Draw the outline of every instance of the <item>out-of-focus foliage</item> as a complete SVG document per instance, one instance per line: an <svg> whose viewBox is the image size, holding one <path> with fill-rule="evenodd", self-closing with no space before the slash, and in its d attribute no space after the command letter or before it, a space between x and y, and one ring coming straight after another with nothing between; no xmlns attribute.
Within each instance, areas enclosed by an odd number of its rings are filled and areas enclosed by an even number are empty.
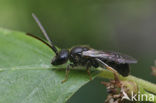
<svg viewBox="0 0 156 103"><path fill-rule="evenodd" d="M31 13L34 12L39 17L46 29L48 33L56 45L63 48L69 48L74 45L85 44L97 49L114 51L121 52L125 53L134 57L139 60L138 64L130 66L132 67L131 73L134 75L150 81L155 82L155 80L150 73L151 73L150 68L154 61L156 57L156 50L155 46L156 42L156 11L156 1L152 0L146 0L138 1L134 0L128 1L102 0L95 0L97 1L89 0L83 0L75 1L67 0L69 1L53 0L40 0L36 1L32 0L0 0L0 26L6 28L19 30L31 33L38 36L43 37L39 29L32 18ZM69 102L75 103L84 102L88 102L93 103L97 102L99 103L104 101L105 94L105 90L101 91L103 88L100 83L101 79L96 79L95 81L90 83L90 85L86 86L79 91Z"/></svg>
<svg viewBox="0 0 156 103"><path fill-rule="evenodd" d="M156 60L155 62L155 66L152 67L152 75L155 76L156 76Z"/></svg>

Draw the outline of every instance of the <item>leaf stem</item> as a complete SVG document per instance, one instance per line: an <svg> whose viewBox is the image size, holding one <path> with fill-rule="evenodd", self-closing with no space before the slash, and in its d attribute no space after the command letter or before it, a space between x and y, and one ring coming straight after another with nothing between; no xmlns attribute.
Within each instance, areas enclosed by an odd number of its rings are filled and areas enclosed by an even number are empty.
<svg viewBox="0 0 156 103"><path fill-rule="evenodd" d="M131 75L127 76L129 77L124 77L120 76L120 78L119 76L120 80L127 80L132 81L138 83L136 84L140 86L143 87L144 90L145 88L145 90L154 94L156 94L156 84L150 82L136 77ZM100 77L108 79L113 79L114 77L113 73L107 70L100 68L98 68L99 71L103 71L99 74L98 73L98 77Z"/></svg>

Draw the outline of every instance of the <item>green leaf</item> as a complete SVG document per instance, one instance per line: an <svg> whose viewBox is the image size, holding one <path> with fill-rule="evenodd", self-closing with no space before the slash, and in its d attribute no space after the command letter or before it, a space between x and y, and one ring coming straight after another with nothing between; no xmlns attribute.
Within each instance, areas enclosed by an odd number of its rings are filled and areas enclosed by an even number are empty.
<svg viewBox="0 0 156 103"><path fill-rule="evenodd" d="M89 81L89 78L85 71L79 71L75 70L71 72L70 73L68 81L62 84L61 85L61 81L65 78L65 69L59 69L57 69L62 67L55 67L51 65L51 60L54 55L53 51L48 47L44 44L38 40L26 35L26 33L14 31L10 31L5 29L0 28L0 103L63 103L67 101L78 89ZM63 67L65 68L65 66L61 66Z"/></svg>

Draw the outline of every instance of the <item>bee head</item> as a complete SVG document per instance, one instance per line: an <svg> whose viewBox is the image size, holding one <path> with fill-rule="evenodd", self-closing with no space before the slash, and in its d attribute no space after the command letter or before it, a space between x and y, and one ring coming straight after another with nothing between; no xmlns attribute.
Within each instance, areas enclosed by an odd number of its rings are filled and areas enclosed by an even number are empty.
<svg viewBox="0 0 156 103"><path fill-rule="evenodd" d="M54 65L59 65L63 64L67 62L69 57L69 51L65 49L62 49L62 50L58 52L58 53L52 60L51 64Z"/></svg>

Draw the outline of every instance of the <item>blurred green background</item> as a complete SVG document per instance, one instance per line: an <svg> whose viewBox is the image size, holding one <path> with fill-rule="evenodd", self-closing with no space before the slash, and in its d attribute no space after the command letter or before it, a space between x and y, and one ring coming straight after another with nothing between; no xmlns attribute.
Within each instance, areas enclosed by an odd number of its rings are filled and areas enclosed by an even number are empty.
<svg viewBox="0 0 156 103"><path fill-rule="evenodd" d="M57 0L0 0L0 27L31 33L40 37L43 38L43 36L32 17L32 12L36 14L46 29L48 33L53 41L58 47L65 48L70 48L75 45L85 44L97 49L115 51L125 53L134 57L139 60L138 64L131 66L131 74L149 81L156 83L156 79L151 75L151 68L154 64L154 60L156 59L156 0L123 0L119 1L111 0ZM67 103L103 103L105 99L106 95L106 91L104 86L99 83L103 80L98 78L96 79L80 89Z"/></svg>

